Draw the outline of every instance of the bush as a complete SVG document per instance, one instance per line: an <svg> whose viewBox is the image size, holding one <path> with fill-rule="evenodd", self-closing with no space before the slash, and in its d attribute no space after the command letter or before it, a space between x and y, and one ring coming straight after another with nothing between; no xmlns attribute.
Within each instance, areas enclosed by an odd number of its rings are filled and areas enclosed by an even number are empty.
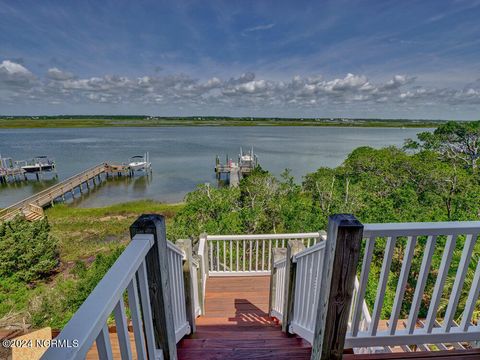
<svg viewBox="0 0 480 360"><path fill-rule="evenodd" d="M86 267L84 262L77 262L72 270L74 279L60 280L56 283L55 288L43 288L39 296L33 299L30 304L30 312L32 316L32 324L36 327L50 326L59 329L65 325L86 299L123 251L124 247L120 246L108 254L99 254L90 266Z"/></svg>
<svg viewBox="0 0 480 360"><path fill-rule="evenodd" d="M18 280L24 282L30 282L44 278L50 275L58 265L59 259L56 239L50 235L50 227L46 219L35 222L29 222L22 218L17 218L12 221L0 224L0 277L4 278L13 277Z"/></svg>

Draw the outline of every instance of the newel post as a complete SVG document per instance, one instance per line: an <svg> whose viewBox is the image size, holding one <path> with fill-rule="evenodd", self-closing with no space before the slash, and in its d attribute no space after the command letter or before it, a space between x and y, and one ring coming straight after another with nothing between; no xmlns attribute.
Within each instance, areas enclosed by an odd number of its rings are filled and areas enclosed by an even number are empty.
<svg viewBox="0 0 480 360"><path fill-rule="evenodd" d="M363 226L352 214L336 214L329 217L325 255L323 267L323 283L319 290L319 297L311 359L342 359L343 351L352 299L357 266L359 259L360 249L363 233Z"/></svg>
<svg viewBox="0 0 480 360"><path fill-rule="evenodd" d="M195 321L196 317L195 312L194 287L198 284L193 284L192 272L197 270L193 268L192 242L191 239L181 239L183 240L178 240L176 244L185 252L185 258L183 261L183 270L184 288L185 296L186 316L191 328L191 333L194 333L196 330Z"/></svg>
<svg viewBox="0 0 480 360"><path fill-rule="evenodd" d="M288 334L288 330L291 322L293 318L293 309L295 289L296 265L293 261L293 256L304 249L305 247L301 240L289 240L287 244L286 258L285 271L285 279L284 302L282 324L282 331Z"/></svg>
<svg viewBox="0 0 480 360"><path fill-rule="evenodd" d="M165 219L162 215L152 214L142 214L130 227L130 234L132 238L137 234L154 234L154 244L148 253L145 259L147 274L151 307L155 337L155 346L163 352L163 358L167 360L172 360L177 358L175 332L171 299L171 288L169 282L167 251L167 245Z"/></svg>

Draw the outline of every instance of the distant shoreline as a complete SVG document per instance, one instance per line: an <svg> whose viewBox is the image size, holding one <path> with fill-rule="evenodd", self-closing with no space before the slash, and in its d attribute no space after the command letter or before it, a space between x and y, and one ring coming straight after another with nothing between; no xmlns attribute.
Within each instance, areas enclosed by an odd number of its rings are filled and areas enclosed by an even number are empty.
<svg viewBox="0 0 480 360"><path fill-rule="evenodd" d="M105 116L79 117L74 116L70 117L0 117L0 129L43 128L83 128L106 127L170 127L193 126L230 126L234 127L243 126L310 126L333 127L365 127L369 128L373 127L386 128L435 128L447 121L443 120L415 120L393 119L310 119L264 118L187 117L183 118L177 117L133 117L123 116L115 116L109 117Z"/></svg>

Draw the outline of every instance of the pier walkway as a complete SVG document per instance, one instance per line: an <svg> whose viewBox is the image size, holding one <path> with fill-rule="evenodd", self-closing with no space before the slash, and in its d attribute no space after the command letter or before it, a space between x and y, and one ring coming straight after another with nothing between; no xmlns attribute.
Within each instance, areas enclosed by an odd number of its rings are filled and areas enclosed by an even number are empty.
<svg viewBox="0 0 480 360"><path fill-rule="evenodd" d="M65 199L66 194L74 195L77 187L81 194L85 186L89 190L91 186L95 186L102 181L102 174L105 177L113 171L125 171L116 165L110 165L106 163L102 163L79 173L44 190L14 204L0 211L0 221L7 221L13 219L18 215L23 214L27 219L32 221L44 218L43 208L53 204L56 199L61 198Z"/></svg>

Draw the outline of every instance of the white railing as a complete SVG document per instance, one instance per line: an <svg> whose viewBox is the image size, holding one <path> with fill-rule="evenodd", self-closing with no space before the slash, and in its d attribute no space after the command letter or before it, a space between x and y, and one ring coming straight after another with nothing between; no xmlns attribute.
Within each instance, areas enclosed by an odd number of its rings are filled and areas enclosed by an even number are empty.
<svg viewBox="0 0 480 360"><path fill-rule="evenodd" d="M365 246L358 292L354 302L351 329L347 332L345 347L395 346L421 344L432 344L477 341L480 337L480 326L472 324L472 317L480 290L480 261L472 261L472 255L480 229L480 222L440 222L436 223L413 223L367 224L364 227ZM388 319L381 319L387 285L391 284L391 266L394 256L401 256L401 265L392 308ZM368 282L378 284L371 320L366 329L362 325L362 311ZM374 256L380 256L382 267L379 279L369 275ZM444 297L448 304L444 313L439 311L439 307L448 277L452 277L453 285L449 292ZM422 261L418 274L411 275L412 258L421 257ZM419 320L419 309L425 298L429 299L425 321ZM469 266L475 269L471 288L464 285ZM406 305L404 300L407 284L410 288L414 287L413 299ZM424 294L429 275L436 282L431 294ZM441 254L441 262L435 266L432 260L434 254ZM459 307L460 298L462 293L467 295L465 306ZM406 306L409 310L405 321L401 319L401 312ZM461 252L460 260L451 262L455 251ZM455 321L456 315L461 314L459 325ZM381 326L381 320L387 320L386 325ZM416 277L415 283L409 282L412 277ZM379 245L384 249L379 254Z"/></svg>
<svg viewBox="0 0 480 360"><path fill-rule="evenodd" d="M205 241L208 252L208 276L241 276L264 275L270 275L271 269L271 259L272 249L277 248L285 248L289 240L301 240L306 247L315 245L325 234L317 232L310 233L278 234L242 235L205 235Z"/></svg>
<svg viewBox="0 0 480 360"><path fill-rule="evenodd" d="M286 257L282 258L273 264L275 271L272 271L272 277L271 281L275 284L275 288L273 290L271 304L271 308L270 315L277 318L277 319L281 320L283 316L285 288L286 262Z"/></svg>
<svg viewBox="0 0 480 360"><path fill-rule="evenodd" d="M160 349L156 349L146 264L145 257L154 244L154 235L148 234L137 234L95 288L57 337L56 342L65 346L49 348L41 359L53 360L84 359L95 341L99 359L112 359L113 355L108 326L109 318L113 312L115 321L120 351L122 359L157 359L163 355ZM186 319L186 311L183 274L183 264L184 252L167 240L167 253L170 291L176 339L177 343L185 334L190 333L190 327ZM125 307L125 291L127 294L136 351L136 357L132 355L128 325Z"/></svg>
<svg viewBox="0 0 480 360"><path fill-rule="evenodd" d="M322 272L324 260L324 253L326 241L321 242L294 255L293 262L297 264L295 282L294 306L293 315L289 330L292 333L297 334L311 343L313 342L315 328L317 307L319 295L319 290L322 285Z"/></svg>
<svg viewBox="0 0 480 360"><path fill-rule="evenodd" d="M128 292L128 300L134 334L137 355L138 359L147 359L146 350L150 354L156 354L154 333L148 285L145 257L154 243L154 236L141 234L134 237L128 246L60 333L56 339L59 344L70 344L62 347L52 347L43 355L42 359L55 360L84 359L95 341L100 359L112 359L112 351L107 322L113 311L115 320L122 358L131 359L132 355L124 302L124 292ZM76 340L76 344L71 343Z"/></svg>
<svg viewBox="0 0 480 360"><path fill-rule="evenodd" d="M183 274L183 262L185 255L182 250L169 241L167 241L167 250L169 281L173 316L175 328L175 337L177 342L184 336L190 333L190 326L187 320L185 294L185 290Z"/></svg>

